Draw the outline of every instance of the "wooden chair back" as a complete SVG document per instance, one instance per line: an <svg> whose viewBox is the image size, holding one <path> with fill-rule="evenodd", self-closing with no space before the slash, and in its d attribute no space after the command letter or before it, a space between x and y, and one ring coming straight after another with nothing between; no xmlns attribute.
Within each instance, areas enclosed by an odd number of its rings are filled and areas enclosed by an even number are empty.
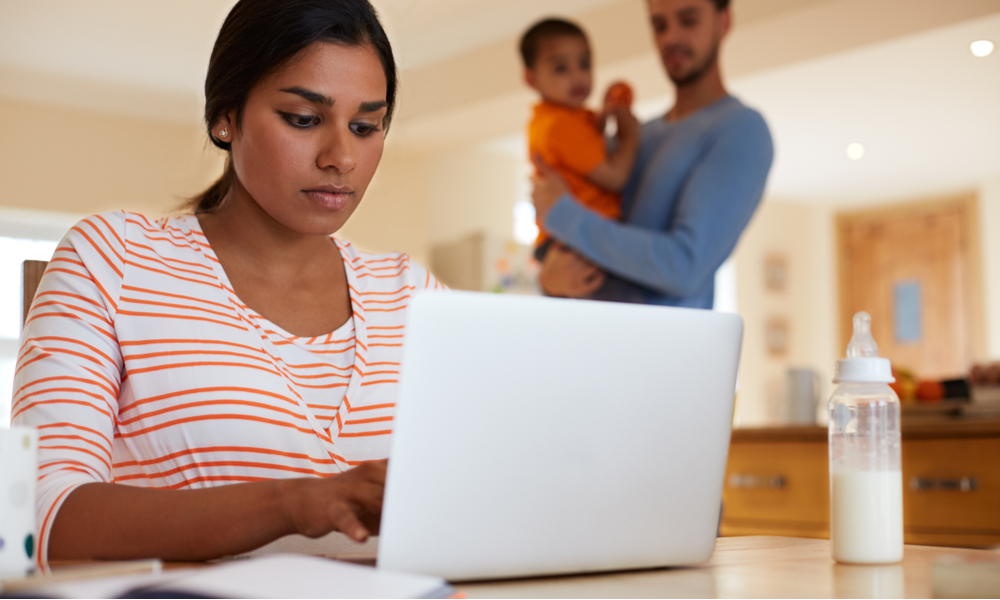
<svg viewBox="0 0 1000 600"><path fill-rule="evenodd" d="M39 285L40 281L48 263L47 261L27 260L22 263L22 327L26 320L31 304Z"/></svg>

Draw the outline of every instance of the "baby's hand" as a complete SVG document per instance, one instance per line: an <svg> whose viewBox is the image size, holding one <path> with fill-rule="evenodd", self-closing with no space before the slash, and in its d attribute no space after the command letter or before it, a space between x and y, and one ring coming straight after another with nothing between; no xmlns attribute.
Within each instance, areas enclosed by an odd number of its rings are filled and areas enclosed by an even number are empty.
<svg viewBox="0 0 1000 600"><path fill-rule="evenodd" d="M633 92L630 86L626 82L619 81L610 85L606 93L604 103L604 110L607 114L612 111L614 107L622 107L630 109L633 101Z"/></svg>

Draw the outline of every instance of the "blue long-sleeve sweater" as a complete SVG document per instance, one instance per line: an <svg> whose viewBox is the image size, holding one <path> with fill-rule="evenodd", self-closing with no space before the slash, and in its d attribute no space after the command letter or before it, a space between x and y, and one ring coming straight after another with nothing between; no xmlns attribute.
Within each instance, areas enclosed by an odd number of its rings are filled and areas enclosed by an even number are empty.
<svg viewBox="0 0 1000 600"><path fill-rule="evenodd" d="M545 220L545 227L554 236L608 272L608 281L593 297L597 299L702 308L712 308L715 271L730 254L761 199L774 154L770 131L761 115L730 95L673 124L659 118L643 125L636 165L622 193L622 222L606 219L584 208L568 194L559 199Z"/></svg>

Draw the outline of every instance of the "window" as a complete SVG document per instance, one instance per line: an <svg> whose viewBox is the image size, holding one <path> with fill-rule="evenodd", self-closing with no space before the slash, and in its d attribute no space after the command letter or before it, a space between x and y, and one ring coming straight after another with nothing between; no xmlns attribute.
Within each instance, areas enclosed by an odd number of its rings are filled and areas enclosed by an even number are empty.
<svg viewBox="0 0 1000 600"><path fill-rule="evenodd" d="M515 240L519 243L525 245L533 245L539 233L539 229L536 223L536 212L532 202L529 200L520 200L514 205L513 212L514 227L513 232Z"/></svg>
<svg viewBox="0 0 1000 600"><path fill-rule="evenodd" d="M0 427L9 427L13 380L21 327L21 263L26 260L50 260L60 238L77 219L72 215L0 210Z"/></svg>

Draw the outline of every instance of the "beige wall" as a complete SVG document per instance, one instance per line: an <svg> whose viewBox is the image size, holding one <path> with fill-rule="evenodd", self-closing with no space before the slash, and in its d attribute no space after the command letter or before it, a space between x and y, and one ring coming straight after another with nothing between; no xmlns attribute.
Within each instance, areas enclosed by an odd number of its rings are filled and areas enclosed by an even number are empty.
<svg viewBox="0 0 1000 600"><path fill-rule="evenodd" d="M365 250L376 252L398 251L407 253L420 264L428 265L430 251L428 229L429 225L428 188L429 183L425 159L420 155L395 146L389 141L377 172L358 209L338 235L353 242Z"/></svg>
<svg viewBox="0 0 1000 600"><path fill-rule="evenodd" d="M785 371L790 367L805 367L817 370L821 383L821 399L830 395L835 361L843 356L845 348L839 347L835 216L837 209L828 205L767 199L761 206L734 252L737 269L737 307L745 323L736 418L738 426L761 425L781 420ZM986 358L1000 361L1000 236L996 233L1000 220L1000 179L978 185L984 311L986 334ZM772 316L784 316L790 325L790 341L786 356L778 358L768 355L764 335L766 320ZM787 290L781 294L767 290L764 284L764 260L769 253L781 253L788 258L789 273Z"/></svg>
<svg viewBox="0 0 1000 600"><path fill-rule="evenodd" d="M23 209L84 215L123 208L156 217L178 211L183 200L201 191L221 173L225 154L208 144L203 128L134 117L124 117L0 99L0 209ZM426 185L422 157L393 146L390 139L381 165L361 207L341 234L371 251L402 251L411 253L417 261L426 263L428 252Z"/></svg>
<svg viewBox="0 0 1000 600"><path fill-rule="evenodd" d="M426 160L427 169L429 205L429 237L432 243L449 242L470 233L480 231L500 239L510 239L512 235L512 210L527 179L523 166L524 160L516 155L484 145L434 155Z"/></svg>
<svg viewBox="0 0 1000 600"><path fill-rule="evenodd" d="M979 201L980 235L982 246L983 283L985 323L986 333L985 337L987 358L1000 361L1000 179L982 184L978 190Z"/></svg>
<svg viewBox="0 0 1000 600"><path fill-rule="evenodd" d="M0 206L85 214L124 208L157 216L171 212L182 199L200 191L221 172L222 154L207 146L206 134L198 127L134 118L111 116L0 99Z"/></svg>
<svg viewBox="0 0 1000 600"><path fill-rule="evenodd" d="M767 199L762 204L734 251L737 275L737 308L744 320L745 330L741 360L736 422L740 426L759 425L780 420L786 371L790 366L815 369L821 382L821 395L827 395L838 350L836 346L836 291L832 212L827 207ZM764 334L766 323L770 317L783 317L789 325L789 339L786 353L779 357L769 355ZM784 292L767 290L764 280L765 258L772 253L784 256L787 262L787 282Z"/></svg>

